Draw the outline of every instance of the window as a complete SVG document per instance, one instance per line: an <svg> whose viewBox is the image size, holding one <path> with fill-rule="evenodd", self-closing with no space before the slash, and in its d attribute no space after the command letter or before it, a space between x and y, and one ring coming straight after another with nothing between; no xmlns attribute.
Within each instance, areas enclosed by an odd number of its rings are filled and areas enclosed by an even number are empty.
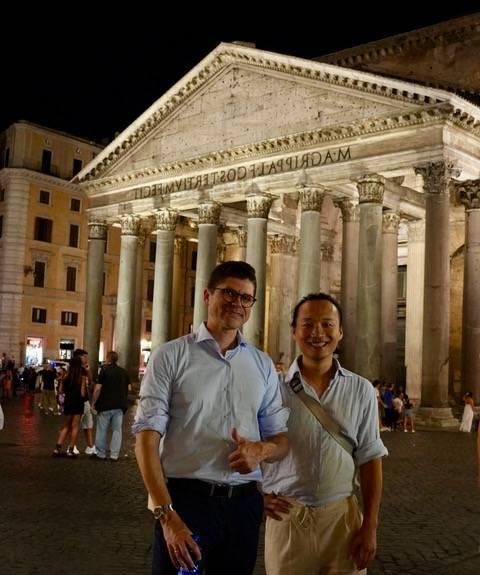
<svg viewBox="0 0 480 575"><path fill-rule="evenodd" d="M0 215L0 238L2 237L3 233L3 215Z"/></svg>
<svg viewBox="0 0 480 575"><path fill-rule="evenodd" d="M61 325L73 326L77 326L78 322L78 312L62 311L61 314Z"/></svg>
<svg viewBox="0 0 480 575"><path fill-rule="evenodd" d="M0 188L0 202L3 202L5 199L5 190L4 188Z"/></svg>
<svg viewBox="0 0 480 575"><path fill-rule="evenodd" d="M197 264L197 251L195 250L196 251L192 251L191 258L191 270L194 271L196 270Z"/></svg>
<svg viewBox="0 0 480 575"><path fill-rule="evenodd" d="M102 293L103 297L105 295L106 281L106 274L107 273L103 272L103 280L102 289Z"/></svg>
<svg viewBox="0 0 480 575"><path fill-rule="evenodd" d="M149 250L149 262L154 263L155 263L156 259L156 250L157 244L155 241L151 240L150 239Z"/></svg>
<svg viewBox="0 0 480 575"><path fill-rule="evenodd" d="M69 246L72 247L77 248L79 245L79 225L73 224L70 225L69 238Z"/></svg>
<svg viewBox="0 0 480 575"><path fill-rule="evenodd" d="M9 167L9 166L10 148L6 148L5 152L5 156L4 165L5 167Z"/></svg>
<svg viewBox="0 0 480 575"><path fill-rule="evenodd" d="M154 284L154 280L152 279L148 279L147 288L147 301L152 302L153 302Z"/></svg>
<svg viewBox="0 0 480 575"><path fill-rule="evenodd" d="M51 168L52 152L49 150L45 150L45 148L42 152L42 162L41 169L42 173L49 174L50 174L51 170Z"/></svg>
<svg viewBox="0 0 480 575"><path fill-rule="evenodd" d="M40 241L51 242L52 234L53 221L45 218L39 217L35 218L35 222L34 239Z"/></svg>
<svg viewBox="0 0 480 575"><path fill-rule="evenodd" d="M34 270L33 274L34 278L34 287L45 287L45 276L46 266L45 262L39 261L34 261Z"/></svg>
<svg viewBox="0 0 480 575"><path fill-rule="evenodd" d="M40 190L39 198L39 202L43 204L50 205L50 192L48 191Z"/></svg>
<svg viewBox="0 0 480 575"><path fill-rule="evenodd" d="M35 308L32 308L32 322L37 323L46 323L47 311L46 309L33 307Z"/></svg>
<svg viewBox="0 0 480 575"><path fill-rule="evenodd" d="M71 198L71 201L70 210L76 212L80 212L81 206L81 200L77 198Z"/></svg>
<svg viewBox="0 0 480 575"><path fill-rule="evenodd" d="M66 272L66 291L76 291L76 279L77 271L76 267L74 267L68 266Z"/></svg>
<svg viewBox="0 0 480 575"><path fill-rule="evenodd" d="M82 160L78 159L75 159L73 160L72 177L74 176L81 171L83 164Z"/></svg>
<svg viewBox="0 0 480 575"><path fill-rule="evenodd" d="M152 329L152 319L146 319L145 325L145 329L146 333L151 333Z"/></svg>

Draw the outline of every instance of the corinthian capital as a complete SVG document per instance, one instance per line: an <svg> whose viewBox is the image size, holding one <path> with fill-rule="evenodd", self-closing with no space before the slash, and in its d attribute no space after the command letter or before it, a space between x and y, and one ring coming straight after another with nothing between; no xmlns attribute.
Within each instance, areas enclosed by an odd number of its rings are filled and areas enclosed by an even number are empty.
<svg viewBox="0 0 480 575"><path fill-rule="evenodd" d="M460 202L465 206L465 210L467 211L480 209L480 178L475 180L467 180L460 182L454 182L454 189Z"/></svg>
<svg viewBox="0 0 480 575"><path fill-rule="evenodd" d="M427 163L414 167L415 173L421 175L424 181L424 191L431 194L448 194L449 190L448 185L451 178L457 177L460 175L460 171L450 162L441 161L439 162Z"/></svg>
<svg viewBox="0 0 480 575"><path fill-rule="evenodd" d="M375 203L382 204L383 202L384 189L385 185L383 177L376 174L373 174L364 176L357 180L357 187L359 195L359 203Z"/></svg>
<svg viewBox="0 0 480 575"><path fill-rule="evenodd" d="M156 222L156 229L164 231L174 231L176 227L178 220L178 211L172 208L167 207L158 209L155 214Z"/></svg>
<svg viewBox="0 0 480 575"><path fill-rule="evenodd" d="M355 200L344 198L346 199L336 200L335 199L334 204L341 210L343 222L355 222L359 221L359 213L358 202Z"/></svg>
<svg viewBox="0 0 480 575"><path fill-rule="evenodd" d="M129 235L138 236L140 229L141 221L140 217L132 214L126 214L128 215L123 215L119 217L121 225L121 235Z"/></svg>
<svg viewBox="0 0 480 575"><path fill-rule="evenodd" d="M198 224L213 224L218 225L221 211L221 204L217 202L213 201L207 201L198 205Z"/></svg>
<svg viewBox="0 0 480 575"><path fill-rule="evenodd" d="M383 232L388 233L397 234L400 221L400 216L395 212L391 211L383 212Z"/></svg>
<svg viewBox="0 0 480 575"><path fill-rule="evenodd" d="M296 186L296 187L299 192L300 200L302 211L312 211L321 212L323 201L325 195L323 187L317 186L308 186L301 184Z"/></svg>
<svg viewBox="0 0 480 575"><path fill-rule="evenodd" d="M104 220L90 219L88 222L88 239L107 240L107 229L108 231L107 222Z"/></svg>
<svg viewBox="0 0 480 575"><path fill-rule="evenodd" d="M268 194L251 194L253 195L248 195L246 199L247 203L247 208L248 218L257 218L268 219L268 214L274 199L274 197Z"/></svg>
<svg viewBox="0 0 480 575"><path fill-rule="evenodd" d="M271 246L271 254L277 254L294 255L296 248L296 241L294 236L277 234L270 238Z"/></svg>

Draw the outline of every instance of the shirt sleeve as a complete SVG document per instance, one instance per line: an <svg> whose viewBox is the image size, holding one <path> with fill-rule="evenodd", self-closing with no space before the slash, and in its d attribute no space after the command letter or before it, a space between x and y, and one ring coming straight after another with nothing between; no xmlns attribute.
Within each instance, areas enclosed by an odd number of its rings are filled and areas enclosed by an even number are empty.
<svg viewBox="0 0 480 575"><path fill-rule="evenodd" d="M263 401L259 411L258 419L261 438L265 439L279 433L283 433L287 431L287 423L290 411L288 408L283 406L279 385L279 378L272 361L270 359L268 367L266 389Z"/></svg>
<svg viewBox="0 0 480 575"><path fill-rule="evenodd" d="M353 454L354 460L359 467L371 460L386 456L388 452L380 437L378 418L378 404L373 386L367 381L365 388L363 407L363 414L362 412L357 437L358 445Z"/></svg>
<svg viewBox="0 0 480 575"><path fill-rule="evenodd" d="M167 346L161 346L154 351L147 366L141 385L139 399L136 413L132 429L133 433L137 433L148 430L152 430L164 435L168 425L169 417L169 405L171 393L171 388L173 380L173 373L171 357Z"/></svg>

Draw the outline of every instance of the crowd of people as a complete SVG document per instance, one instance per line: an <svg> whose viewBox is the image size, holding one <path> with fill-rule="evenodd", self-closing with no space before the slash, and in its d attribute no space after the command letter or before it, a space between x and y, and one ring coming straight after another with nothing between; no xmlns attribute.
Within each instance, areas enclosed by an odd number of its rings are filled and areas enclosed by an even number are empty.
<svg viewBox="0 0 480 575"><path fill-rule="evenodd" d="M375 380L372 382L375 390L378 406L378 418L380 427L380 431L395 431L399 428L406 432L410 431L415 433L414 420L414 401L403 391L403 387L394 388L394 386L381 380Z"/></svg>

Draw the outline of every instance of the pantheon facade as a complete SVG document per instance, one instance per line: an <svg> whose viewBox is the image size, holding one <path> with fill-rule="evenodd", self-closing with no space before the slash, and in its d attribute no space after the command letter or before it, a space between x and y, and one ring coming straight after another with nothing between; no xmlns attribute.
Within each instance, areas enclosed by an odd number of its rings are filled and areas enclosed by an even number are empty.
<svg viewBox="0 0 480 575"><path fill-rule="evenodd" d="M222 259L245 259L255 267L258 279L257 302L243 331L249 340L286 365L294 358L289 325L293 306L302 295L322 290L340 298L344 313L344 338L340 352L341 364L371 379L398 380L398 347L404 348L405 382L408 393L421 404L419 416L432 425L455 426L448 397L469 388L480 399L480 108L458 95L443 90L333 64L266 52L248 45L222 43L147 110L79 173L77 180L89 198L89 234L84 345L91 351L99 348L105 237L109 226L122 227L114 342L122 364L135 355L140 299L138 292L141 273L138 254L146 238L156 235L152 320L152 346L195 328L207 317L202 295L212 268ZM398 345L399 297L404 299L405 344ZM186 313L185 298L190 299L194 313ZM399 293L400 278L406 278L403 295ZM195 270L195 282L189 282L188 269Z"/></svg>

